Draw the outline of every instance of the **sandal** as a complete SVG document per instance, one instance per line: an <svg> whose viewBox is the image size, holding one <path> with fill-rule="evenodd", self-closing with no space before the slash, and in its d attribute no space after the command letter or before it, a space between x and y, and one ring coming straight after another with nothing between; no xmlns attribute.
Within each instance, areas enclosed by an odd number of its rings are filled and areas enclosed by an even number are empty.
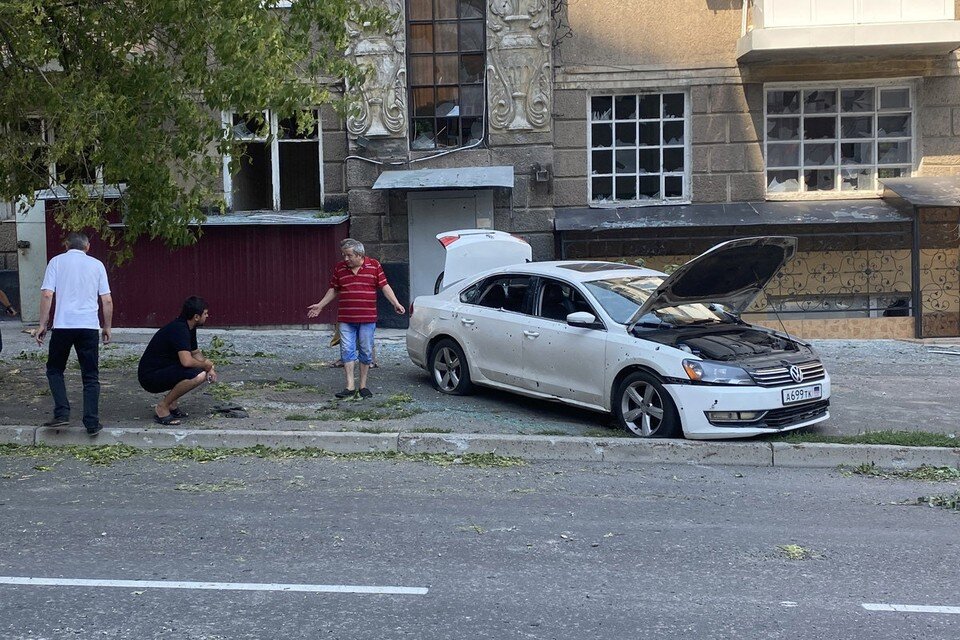
<svg viewBox="0 0 960 640"><path fill-rule="evenodd" d="M189 414L185 412L178 408L170 409L170 415L177 419L184 419L189 417Z"/></svg>
<svg viewBox="0 0 960 640"><path fill-rule="evenodd" d="M154 421L159 424L165 426L179 426L182 422L178 419L171 413L169 416L161 417L155 414L154 417Z"/></svg>

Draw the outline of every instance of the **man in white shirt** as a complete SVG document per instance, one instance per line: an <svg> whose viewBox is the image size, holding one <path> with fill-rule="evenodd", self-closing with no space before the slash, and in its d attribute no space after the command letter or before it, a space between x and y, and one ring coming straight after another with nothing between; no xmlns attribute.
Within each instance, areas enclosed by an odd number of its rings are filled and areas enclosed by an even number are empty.
<svg viewBox="0 0 960 640"><path fill-rule="evenodd" d="M65 241L67 251L50 259L41 288L40 325L36 337L38 345L42 345L49 327L48 323L52 304L56 302L47 363L47 376L54 402L54 418L42 426L59 427L69 425L70 409L64 379L64 373L71 348L75 349L80 364L83 387L83 423L89 435L96 435L102 428L99 420L98 405L100 388L98 361L100 335L105 345L110 342L113 310L113 304L105 268L101 261L87 255L91 243L85 234L69 233ZM101 330L98 314L99 309L98 300L103 303L103 326Z"/></svg>

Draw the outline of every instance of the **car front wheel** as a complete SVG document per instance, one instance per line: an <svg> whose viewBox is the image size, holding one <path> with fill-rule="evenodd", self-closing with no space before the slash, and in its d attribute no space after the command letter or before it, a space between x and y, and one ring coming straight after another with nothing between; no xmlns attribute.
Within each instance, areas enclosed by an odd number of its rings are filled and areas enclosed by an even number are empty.
<svg viewBox="0 0 960 640"><path fill-rule="evenodd" d="M467 361L463 351L457 343L450 339L443 339L436 344L431 351L429 362L432 383L436 389L443 393L453 395L463 395L469 392L472 388Z"/></svg>
<svg viewBox="0 0 960 640"><path fill-rule="evenodd" d="M647 438L666 438L675 437L680 434L680 421L674 404L669 394L660 382L647 372L637 371L627 376L621 381L613 402L613 411L621 426L636 436Z"/></svg>

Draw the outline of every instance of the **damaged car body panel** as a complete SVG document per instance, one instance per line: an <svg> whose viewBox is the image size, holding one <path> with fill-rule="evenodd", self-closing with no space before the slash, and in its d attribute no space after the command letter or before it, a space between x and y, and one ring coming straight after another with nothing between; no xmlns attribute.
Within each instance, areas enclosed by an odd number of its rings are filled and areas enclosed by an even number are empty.
<svg viewBox="0 0 960 640"><path fill-rule="evenodd" d="M829 417L830 378L814 350L807 343L776 331L744 323L739 316L797 250L794 237L761 237L724 242L679 268L672 276L624 264L587 261L512 263L471 275L435 295L416 298L406 339L411 360L429 372L434 386L443 393L464 394L477 384L612 413L624 428L640 437L728 438L773 433L815 424ZM482 242L482 236L471 234L472 240Z"/></svg>

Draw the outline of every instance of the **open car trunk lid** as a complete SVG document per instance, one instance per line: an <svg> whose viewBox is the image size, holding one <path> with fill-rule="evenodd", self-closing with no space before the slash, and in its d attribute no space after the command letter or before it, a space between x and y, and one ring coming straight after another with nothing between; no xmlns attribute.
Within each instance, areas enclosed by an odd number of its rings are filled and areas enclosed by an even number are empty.
<svg viewBox="0 0 960 640"><path fill-rule="evenodd" d="M669 276L634 314L628 323L630 329L644 315L660 309L693 303L720 304L730 311L739 314L746 310L766 286L796 253L797 239L789 236L765 236L733 240L719 244L678 268Z"/></svg>
<svg viewBox="0 0 960 640"><path fill-rule="evenodd" d="M446 251L444 270L440 288L442 289L460 280L490 269L531 262L532 258L532 250L529 244L524 240L502 231L478 229L464 229L441 233L436 236L438 241L443 245Z"/></svg>

